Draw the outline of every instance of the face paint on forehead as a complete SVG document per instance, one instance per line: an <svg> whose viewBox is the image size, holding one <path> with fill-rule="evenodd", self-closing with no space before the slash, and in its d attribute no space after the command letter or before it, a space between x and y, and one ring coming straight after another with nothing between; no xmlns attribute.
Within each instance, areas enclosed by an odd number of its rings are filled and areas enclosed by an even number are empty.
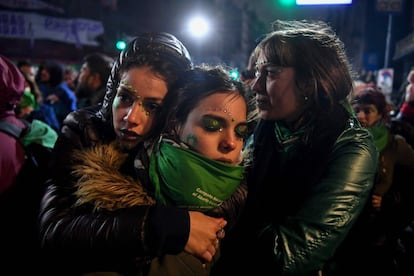
<svg viewBox="0 0 414 276"><path fill-rule="evenodd" d="M232 114L228 109L224 107L225 108L221 107L211 107L207 108L207 111L219 111L223 112L228 116L230 117L232 122L236 121L235 120L232 116Z"/></svg>
<svg viewBox="0 0 414 276"><path fill-rule="evenodd" d="M256 67L266 65L270 63L266 60L262 60L264 61L257 62L255 63Z"/></svg>
<svg viewBox="0 0 414 276"><path fill-rule="evenodd" d="M133 86L125 81L121 81L120 84L120 86L124 87L126 89L131 92L135 93L137 98L137 99L141 99L141 97L138 93L138 89L137 91L136 89L132 87Z"/></svg>
<svg viewBox="0 0 414 276"><path fill-rule="evenodd" d="M136 97L138 101L138 105L141 107L141 111L144 112L145 112L146 116L149 116L150 114L150 112L146 111L143 105L142 99L140 95L137 93L139 93L137 89L133 88L133 86L125 81L121 80L120 85L122 87L126 89L131 92L135 93Z"/></svg>
<svg viewBox="0 0 414 276"><path fill-rule="evenodd" d="M197 139L196 135L192 134L188 134L185 139L185 143L193 147L196 147L198 143L198 139Z"/></svg>

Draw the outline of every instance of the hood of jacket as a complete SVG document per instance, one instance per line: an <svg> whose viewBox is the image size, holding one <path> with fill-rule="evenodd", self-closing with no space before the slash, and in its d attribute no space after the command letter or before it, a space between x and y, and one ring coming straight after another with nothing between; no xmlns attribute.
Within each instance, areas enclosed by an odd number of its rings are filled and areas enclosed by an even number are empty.
<svg viewBox="0 0 414 276"><path fill-rule="evenodd" d="M14 64L14 63L4 56L0 55L0 118L4 117L11 114L14 114L14 108L20 101L24 91L25 80L22 74L18 68Z"/></svg>

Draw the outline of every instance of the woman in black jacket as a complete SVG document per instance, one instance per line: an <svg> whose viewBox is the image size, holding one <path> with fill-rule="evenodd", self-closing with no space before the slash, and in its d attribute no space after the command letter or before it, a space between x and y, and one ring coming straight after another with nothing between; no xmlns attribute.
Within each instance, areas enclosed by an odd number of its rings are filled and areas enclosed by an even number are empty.
<svg viewBox="0 0 414 276"><path fill-rule="evenodd" d="M75 275L93 271L113 271L128 275L139 275L145 273L152 257L158 254L174 254L185 250L206 261L210 261L215 253L216 233L225 226L226 222L223 218L208 217L199 212L189 212L179 208L156 205L140 161L134 159L144 148L144 142L158 135L161 128L163 109L169 109L169 104L163 100L181 74L192 67L191 59L187 50L178 39L167 33L141 34L127 45L114 65L107 86L107 92L102 106L97 110L88 108L71 113L66 119L54 150L54 157L50 180L41 205L40 222L41 242L47 262L53 262L53 266L60 267L59 274ZM79 162L76 153L80 150L97 149L91 153L98 157L85 165L101 179L98 183L125 183L125 185L113 185L121 189L134 189L134 199L116 197L112 200L107 200L108 206L101 206L82 200L78 193L77 184L85 176L76 174L72 167ZM124 208L124 201L137 200L140 204L132 208ZM123 114L119 113L115 114L115 110L123 110Z"/></svg>

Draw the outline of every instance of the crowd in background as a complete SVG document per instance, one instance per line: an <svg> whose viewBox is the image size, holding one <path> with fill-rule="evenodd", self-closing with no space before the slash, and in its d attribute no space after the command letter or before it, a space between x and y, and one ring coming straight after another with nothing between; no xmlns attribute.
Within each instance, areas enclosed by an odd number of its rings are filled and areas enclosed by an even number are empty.
<svg viewBox="0 0 414 276"><path fill-rule="evenodd" d="M33 63L28 60L17 60L15 63L25 77L25 90L17 111L18 117L30 120L35 118L45 122L59 132L64 119L69 113L83 107L97 104L102 100L106 90L106 83L112 67L113 59L105 54L97 53L93 53L84 57L77 66L69 65L53 60L47 60L38 64Z"/></svg>
<svg viewBox="0 0 414 276"><path fill-rule="evenodd" d="M42 245L53 252L47 258L76 263L73 268L88 272L105 271L120 271L126 275L145 272L149 275L163 275L183 261L209 275L226 275L233 272L294 273L301 275L349 275L357 271L382 275L403 275L414 268L410 262L414 256L414 186L414 70L408 73L397 97L388 98L373 79L365 80L352 74L341 42L326 24L277 21L272 30L255 48L239 80L231 80L222 69L193 65L187 49L174 36L167 34L145 34L134 39L116 60L98 52L85 56L77 69L52 60L36 64L21 59L13 62L19 72L5 60L2 80L5 84L0 88L7 93L0 110L23 129L26 121L33 127L40 121L50 129L53 141L47 147L54 150L49 181L41 194L40 224ZM162 169L170 169L161 157L182 148L202 153L216 142L220 153L243 152L231 161L220 159L220 166L191 153L183 157L177 151L167 163L187 159L197 159L198 172L208 166L204 179L220 174L221 180L239 187L234 196L226 195L222 212L196 212L184 201L185 210L176 207L179 201L169 194L171 172L164 178ZM7 171L10 184L2 184L2 192L13 184L19 170ZM222 100L206 101L212 94L224 92L234 96ZM72 254L54 255L76 247L85 249L76 256ZM113 192L115 181L133 189ZM110 183L105 191L89 183ZM229 168L237 180L225 181ZM24 163L25 155L19 152L19 167ZM198 100L192 97L191 91L201 92ZM222 137L213 143L210 137ZM141 196L137 204L134 198L137 194ZM248 173L244 174L239 162ZM245 250L240 250L241 240Z"/></svg>

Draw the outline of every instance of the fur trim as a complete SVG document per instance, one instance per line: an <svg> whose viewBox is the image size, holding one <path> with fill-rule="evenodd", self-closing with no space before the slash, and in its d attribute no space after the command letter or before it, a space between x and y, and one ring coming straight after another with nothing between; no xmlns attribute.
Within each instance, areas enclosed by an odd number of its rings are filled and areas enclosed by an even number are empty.
<svg viewBox="0 0 414 276"><path fill-rule="evenodd" d="M76 205L78 206L88 203L93 205L95 210L103 209L108 210L113 210L142 205L155 205L155 200L147 194L141 183L134 181L133 177L122 175L119 171L120 167L126 159L127 154L119 152L113 144L107 145L101 144L86 150L76 150L73 156L77 164L73 166L73 175L79 178L76 184L78 190L74 193L78 198Z"/></svg>

